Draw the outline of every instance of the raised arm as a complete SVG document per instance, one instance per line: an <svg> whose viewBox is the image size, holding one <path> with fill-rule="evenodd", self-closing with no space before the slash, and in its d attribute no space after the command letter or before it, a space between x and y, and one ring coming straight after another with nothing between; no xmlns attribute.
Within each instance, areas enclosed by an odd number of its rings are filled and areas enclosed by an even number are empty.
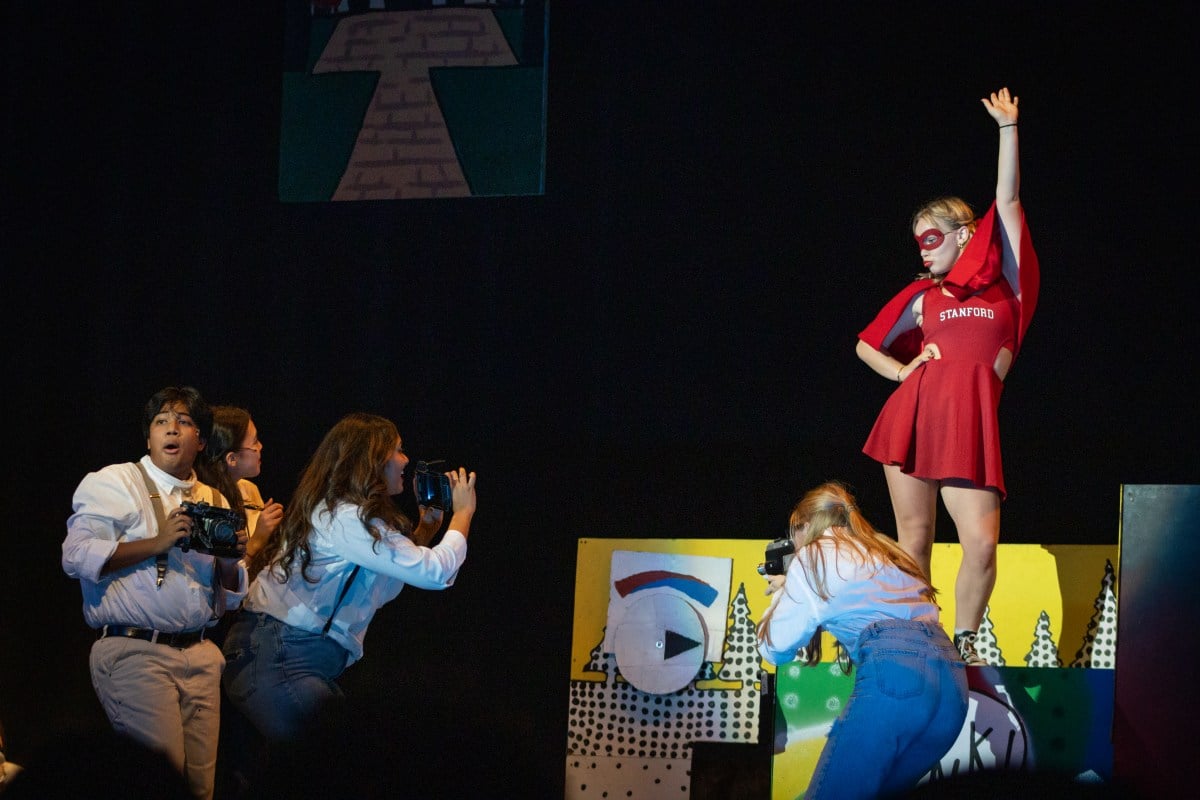
<svg viewBox="0 0 1200 800"><path fill-rule="evenodd" d="M990 115L999 127L999 144L997 170L996 199L997 212L1014 253L1020 253L1021 208L1019 197L1019 185L1020 181L1018 135L1018 97L1011 95L1008 88L1003 88L981 100Z"/></svg>

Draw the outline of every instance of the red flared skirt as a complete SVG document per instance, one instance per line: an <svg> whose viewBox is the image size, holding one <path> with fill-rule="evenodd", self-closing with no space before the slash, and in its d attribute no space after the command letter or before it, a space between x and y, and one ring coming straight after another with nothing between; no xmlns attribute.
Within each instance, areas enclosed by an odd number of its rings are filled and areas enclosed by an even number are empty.
<svg viewBox="0 0 1200 800"><path fill-rule="evenodd" d="M885 403L863 448L864 453L883 464L898 465L907 474L930 480L963 479L977 486L996 488L1003 498L1006 494L1002 468L998 416L998 406L1003 384L990 365L977 362L941 359L927 362L901 383Z"/></svg>

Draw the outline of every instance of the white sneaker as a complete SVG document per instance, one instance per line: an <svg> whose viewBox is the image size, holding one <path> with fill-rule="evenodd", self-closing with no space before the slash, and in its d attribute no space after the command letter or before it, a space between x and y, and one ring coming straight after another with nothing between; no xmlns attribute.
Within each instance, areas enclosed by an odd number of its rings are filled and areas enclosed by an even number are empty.
<svg viewBox="0 0 1200 800"><path fill-rule="evenodd" d="M987 666L987 662L979 655L975 648L975 643L977 636L977 632L971 631L954 634L954 644L958 650L963 661L969 666Z"/></svg>

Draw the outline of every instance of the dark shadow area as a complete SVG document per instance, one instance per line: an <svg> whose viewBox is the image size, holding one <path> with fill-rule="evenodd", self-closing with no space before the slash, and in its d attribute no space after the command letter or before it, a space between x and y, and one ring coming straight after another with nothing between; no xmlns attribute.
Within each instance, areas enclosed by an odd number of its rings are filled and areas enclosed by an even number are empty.
<svg viewBox="0 0 1200 800"><path fill-rule="evenodd" d="M6 800L45 800L49 798L96 798L100 800L190 800L192 796L183 778L164 756L123 735L116 733L106 725L90 727L73 727L56 731L54 737L33 749L21 772L3 794Z"/></svg>
<svg viewBox="0 0 1200 800"><path fill-rule="evenodd" d="M1088 798L1099 800L1138 800L1151 796L1140 794L1124 783L1117 781L1105 783L1090 783L1078 780L1073 776L1050 772L989 770L951 777L924 784L901 796L907 800L964 800L1028 798L1061 798L1065 800L1082 800Z"/></svg>
<svg viewBox="0 0 1200 800"><path fill-rule="evenodd" d="M512 730L501 730L481 717L465 712L459 703L450 708L436 701L407 706L392 702L385 706L351 700L328 707L313 718L304 737L270 749L257 771L252 771L245 800L285 797L300 800L324 800L335 797L449 800L456 798L522 797L545 799L562 795L562 780L546 776L537 763L539 757L527 738Z"/></svg>

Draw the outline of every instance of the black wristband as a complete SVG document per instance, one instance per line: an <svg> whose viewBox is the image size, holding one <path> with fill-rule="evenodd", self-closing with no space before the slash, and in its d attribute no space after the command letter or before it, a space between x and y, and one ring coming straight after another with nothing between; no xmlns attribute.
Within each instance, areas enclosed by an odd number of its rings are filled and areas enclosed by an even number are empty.
<svg viewBox="0 0 1200 800"><path fill-rule="evenodd" d="M998 126L998 128L1002 129L1008 127L1013 127L1017 126L1017 123L1008 123L1010 124L1006 124Z"/></svg>

